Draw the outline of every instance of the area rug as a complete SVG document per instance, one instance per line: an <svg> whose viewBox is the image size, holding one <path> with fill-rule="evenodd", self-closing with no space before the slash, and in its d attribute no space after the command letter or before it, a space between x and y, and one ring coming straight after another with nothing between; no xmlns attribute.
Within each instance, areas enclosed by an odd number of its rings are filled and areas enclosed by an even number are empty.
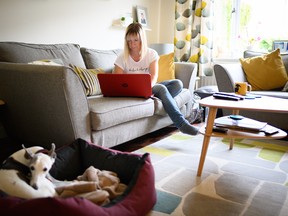
<svg viewBox="0 0 288 216"><path fill-rule="evenodd" d="M173 215L185 216L194 215L198 216L207 215L212 216L216 215L223 216L241 215L246 216L278 216L288 216L288 142L279 140L261 140L241 139L235 140L233 151L228 149L229 141L222 138L211 138L209 147L201 178L197 176L197 171L201 149L202 147L203 135L190 136L177 132L166 138L136 151L135 152L142 154L146 152L150 153L155 172L155 185L157 192L157 202L153 209L149 214L150 216Z"/></svg>

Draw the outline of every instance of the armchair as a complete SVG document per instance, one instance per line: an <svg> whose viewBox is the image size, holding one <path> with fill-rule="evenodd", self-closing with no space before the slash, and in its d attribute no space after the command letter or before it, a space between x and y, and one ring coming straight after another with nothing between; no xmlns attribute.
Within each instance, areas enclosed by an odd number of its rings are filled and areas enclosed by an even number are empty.
<svg viewBox="0 0 288 216"><path fill-rule="evenodd" d="M214 65L214 71L217 84L218 88L220 92L234 92L234 83L237 81L242 82L247 82L246 77L240 62L235 63L221 63ZM241 115L261 121L267 122L272 125L281 129L288 130L288 126L287 122L288 120L288 116L284 114L280 113L271 113L257 112L241 111ZM253 91L253 89L251 93L264 96L268 96L281 98L288 99L288 92L284 92L280 90L266 91ZM264 53L255 52L251 51L244 51L244 58L250 57L257 56L264 54ZM281 56L287 72L288 70L288 54L283 54ZM228 110L223 110L223 115L228 115L232 112ZM275 106L281 106L281 104L275 104Z"/></svg>

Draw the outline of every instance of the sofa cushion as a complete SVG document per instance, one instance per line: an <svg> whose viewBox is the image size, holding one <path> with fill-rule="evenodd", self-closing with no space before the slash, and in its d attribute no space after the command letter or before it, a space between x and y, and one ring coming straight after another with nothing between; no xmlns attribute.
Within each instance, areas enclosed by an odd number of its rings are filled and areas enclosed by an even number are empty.
<svg viewBox="0 0 288 216"><path fill-rule="evenodd" d="M287 73L280 55L280 50L278 49L270 53L260 56L248 58L240 58L240 60L248 81L251 85L253 90L270 90L279 88L283 88L288 79Z"/></svg>
<svg viewBox="0 0 288 216"><path fill-rule="evenodd" d="M88 100L92 125L92 130L101 130L107 128L126 122L142 118L147 117L153 116L154 112L154 103L152 99L148 99L132 97L110 97L96 96L94 97L89 97Z"/></svg>
<svg viewBox="0 0 288 216"><path fill-rule="evenodd" d="M263 96L267 96L279 98L288 99L288 93L283 91L252 91L253 94L261 95Z"/></svg>
<svg viewBox="0 0 288 216"><path fill-rule="evenodd" d="M41 59L43 60L38 60L27 63L29 64L44 65L59 66L63 66L64 64L62 60L60 59Z"/></svg>
<svg viewBox="0 0 288 216"><path fill-rule="evenodd" d="M284 92L288 92L288 81L287 81L282 90Z"/></svg>
<svg viewBox="0 0 288 216"><path fill-rule="evenodd" d="M0 42L0 62L24 63L28 63L34 61L45 59L61 59L67 67L70 63L74 64L80 67L85 67L85 64L81 55L80 46L76 44L33 44L17 42Z"/></svg>
<svg viewBox="0 0 288 216"><path fill-rule="evenodd" d="M71 64L69 65L81 80L84 86L85 90L87 96L99 95L101 94L101 90L97 74L99 73L103 73L103 70L101 69L89 69L78 67L74 65Z"/></svg>
<svg viewBox="0 0 288 216"><path fill-rule="evenodd" d="M158 64L159 66L158 78L157 81L158 83L163 81L168 80L175 79L175 70L174 57L174 53L172 52L173 53L162 55L160 55Z"/></svg>
<svg viewBox="0 0 288 216"><path fill-rule="evenodd" d="M184 88L180 94L179 94L174 98L178 107L180 108L182 107L190 101L192 100L191 92L188 89ZM155 114L158 115L164 116L167 115L166 111L165 111L162 103L161 100L155 97L154 96L155 110Z"/></svg>
<svg viewBox="0 0 288 216"><path fill-rule="evenodd" d="M112 72L112 71L114 67L114 63L117 57L122 51L121 49L107 50L90 49L86 48L82 47L84 48L81 48L81 53L83 57L86 67L87 68L91 69L92 68L100 68L104 70L106 72Z"/></svg>

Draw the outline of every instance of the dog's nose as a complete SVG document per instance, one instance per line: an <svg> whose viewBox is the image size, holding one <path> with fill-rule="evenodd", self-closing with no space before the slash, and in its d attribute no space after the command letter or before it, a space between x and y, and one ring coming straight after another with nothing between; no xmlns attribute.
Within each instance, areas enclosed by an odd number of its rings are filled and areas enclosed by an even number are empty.
<svg viewBox="0 0 288 216"><path fill-rule="evenodd" d="M35 184L33 184L32 187L36 190L38 190L38 186Z"/></svg>

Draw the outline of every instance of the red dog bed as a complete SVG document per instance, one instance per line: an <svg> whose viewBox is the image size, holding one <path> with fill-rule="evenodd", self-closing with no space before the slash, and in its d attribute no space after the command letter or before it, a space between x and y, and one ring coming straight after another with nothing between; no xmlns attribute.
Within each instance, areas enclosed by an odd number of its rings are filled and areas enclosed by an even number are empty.
<svg viewBox="0 0 288 216"><path fill-rule="evenodd" d="M116 172L122 183L126 184L127 187L123 194L119 196L104 206L99 206L86 199L77 197L65 198L40 198L27 200L9 196L2 193L0 199L0 207L2 215L21 215L23 214L39 216L64 215L79 215L83 216L94 215L121 215L126 216L145 215L151 210L156 202L156 192L154 182L154 171L149 154L140 155L131 153L125 153L118 151L107 149L88 143L81 139L79 139L70 145L61 148L56 151L57 158L50 172L53 177L59 180L73 180L84 172L88 167L93 166L100 170L107 170Z"/></svg>

